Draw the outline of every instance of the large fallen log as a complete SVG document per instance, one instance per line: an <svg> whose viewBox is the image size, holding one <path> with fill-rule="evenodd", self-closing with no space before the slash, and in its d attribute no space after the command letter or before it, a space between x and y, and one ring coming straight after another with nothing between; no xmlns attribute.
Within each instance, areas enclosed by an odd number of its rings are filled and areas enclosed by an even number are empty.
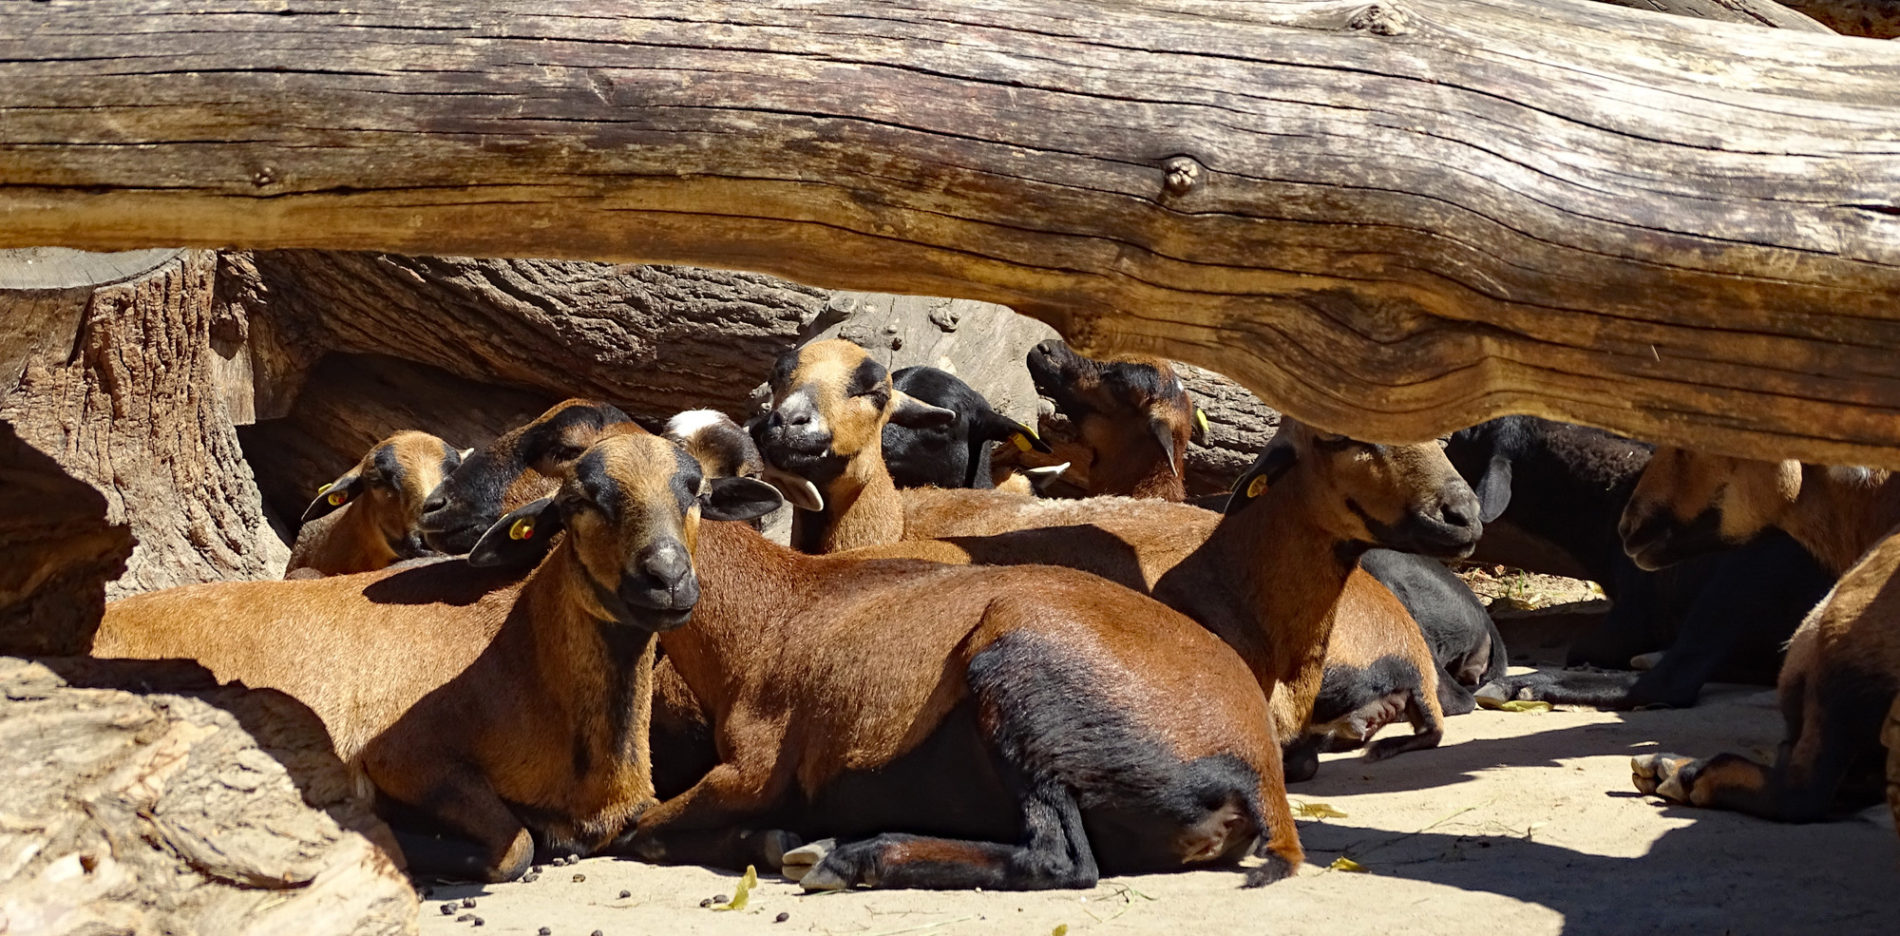
<svg viewBox="0 0 1900 936"><path fill-rule="evenodd" d="M991 299L1046 320L1086 348L1158 352L1228 373L1296 416L1372 438L1415 438L1507 411L1529 411L1717 449L1900 465L1900 48L1873 41L1690 20L1559 0L1320 2L840 0L794 4L650 3L225 4L212 11L145 0L0 5L0 243L110 248L164 244L321 247L682 262L764 270L815 284Z"/></svg>

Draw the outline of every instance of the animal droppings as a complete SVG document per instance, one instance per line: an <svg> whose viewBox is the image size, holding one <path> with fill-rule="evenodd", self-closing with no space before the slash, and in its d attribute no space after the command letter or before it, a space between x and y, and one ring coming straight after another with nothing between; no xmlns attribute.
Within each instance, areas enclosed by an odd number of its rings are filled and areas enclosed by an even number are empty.
<svg viewBox="0 0 1900 936"><path fill-rule="evenodd" d="M727 895L721 894L710 899L714 903L726 903L729 899Z"/></svg>
<svg viewBox="0 0 1900 936"><path fill-rule="evenodd" d="M471 909L475 908L477 904L475 898L463 898L460 905L465 909Z"/></svg>
<svg viewBox="0 0 1900 936"><path fill-rule="evenodd" d="M789 920L789 912L782 912L778 913L774 919L774 923L783 923Z"/></svg>
<svg viewBox="0 0 1900 936"><path fill-rule="evenodd" d="M572 876L572 882L579 883L586 881L586 875L577 873Z"/></svg>
<svg viewBox="0 0 1900 936"><path fill-rule="evenodd" d="M453 903L445 903L441 905L440 910L442 915L450 915L454 913L454 907Z"/></svg>
<svg viewBox="0 0 1900 936"><path fill-rule="evenodd" d="M455 922L466 922L472 919L474 915L464 913L466 914L461 914L455 917Z"/></svg>
<svg viewBox="0 0 1900 936"><path fill-rule="evenodd" d="M631 896L631 892L628 890L621 890L617 896L621 899L626 899Z"/></svg>
<svg viewBox="0 0 1900 936"><path fill-rule="evenodd" d="M476 915L471 922L473 926L479 927L485 925L484 919Z"/></svg>
<svg viewBox="0 0 1900 936"><path fill-rule="evenodd" d="M703 908L709 908L713 902L713 898L709 898L700 900L699 906Z"/></svg>
<svg viewBox="0 0 1900 936"><path fill-rule="evenodd" d="M599 930L594 930L589 936L604 936L603 931Z"/></svg>
<svg viewBox="0 0 1900 936"><path fill-rule="evenodd" d="M551 936L552 932L551 927L543 926L538 928L537 932L538 936Z"/></svg>

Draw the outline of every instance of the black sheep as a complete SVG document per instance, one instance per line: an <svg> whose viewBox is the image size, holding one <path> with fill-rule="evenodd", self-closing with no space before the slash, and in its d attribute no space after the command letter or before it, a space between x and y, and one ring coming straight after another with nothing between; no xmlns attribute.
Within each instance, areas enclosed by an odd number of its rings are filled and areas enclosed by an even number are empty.
<svg viewBox="0 0 1900 936"><path fill-rule="evenodd" d="M1711 678L1773 679L1781 645L1829 585L1828 576L1786 536L1769 536L1735 551L1690 562L1662 573L1645 573L1625 556L1616 528L1624 505L1652 451L1650 446L1595 429L1526 416L1507 416L1453 434L1447 454L1479 495L1487 534L1474 559L1598 581L1614 604L1601 627L1572 644L1566 664L1625 668L1634 656L1667 646L1660 664L1645 673L1554 672L1504 678L1485 695L1622 708L1652 705L1693 706L1703 684Z"/></svg>
<svg viewBox="0 0 1900 936"><path fill-rule="evenodd" d="M894 481L899 487L994 488L989 454L993 443L1012 439L1046 453L1051 450L1034 431L994 411L985 397L948 371L926 366L911 366L892 373L894 389L924 402L956 412L956 420L946 425L919 429L890 424L883 429L882 444L884 459Z"/></svg>

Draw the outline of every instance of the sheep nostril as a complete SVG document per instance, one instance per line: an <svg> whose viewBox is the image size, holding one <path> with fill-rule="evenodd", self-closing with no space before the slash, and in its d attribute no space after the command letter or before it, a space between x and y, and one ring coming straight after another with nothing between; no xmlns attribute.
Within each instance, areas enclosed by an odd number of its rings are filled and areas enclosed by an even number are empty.
<svg viewBox="0 0 1900 936"><path fill-rule="evenodd" d="M424 513L434 513L446 507L448 502L446 496L438 495L433 495L423 502L422 509Z"/></svg>

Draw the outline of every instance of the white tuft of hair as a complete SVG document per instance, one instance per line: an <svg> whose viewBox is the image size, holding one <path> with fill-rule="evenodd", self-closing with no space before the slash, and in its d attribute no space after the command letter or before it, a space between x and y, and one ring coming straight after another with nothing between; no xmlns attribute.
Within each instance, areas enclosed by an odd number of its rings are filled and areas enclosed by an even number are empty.
<svg viewBox="0 0 1900 936"><path fill-rule="evenodd" d="M671 417L665 427L664 434L668 437L682 440L691 438L703 431L719 424L732 422L724 413L710 409L700 409L681 412Z"/></svg>

